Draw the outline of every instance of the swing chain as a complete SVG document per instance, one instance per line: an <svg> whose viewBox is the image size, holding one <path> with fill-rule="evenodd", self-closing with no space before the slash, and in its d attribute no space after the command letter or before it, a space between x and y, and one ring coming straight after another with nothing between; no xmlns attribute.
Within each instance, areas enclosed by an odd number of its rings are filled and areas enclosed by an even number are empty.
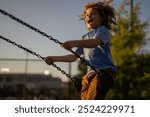
<svg viewBox="0 0 150 117"><path fill-rule="evenodd" d="M7 16L21 24L35 31L35 32L39 33L43 36L44 36L53 41L56 43L61 44L59 45L64 44L58 40L53 38L52 36L48 35L45 33L36 28L31 25L30 25L27 23L16 17L1 9L0 10L0 11L2 14Z"/></svg>
<svg viewBox="0 0 150 117"><path fill-rule="evenodd" d="M11 40L4 37L0 35L0 38L5 41L12 44L12 45L16 46L21 49L22 49L27 52L31 54L36 56L41 59L44 60L44 59L45 58L40 55L34 52L29 49L26 48L21 45L19 45L16 43L12 41ZM73 81L75 80L68 74L63 70L55 64L53 63L52 62L52 66L56 68L58 71L63 72L61 73L65 75Z"/></svg>

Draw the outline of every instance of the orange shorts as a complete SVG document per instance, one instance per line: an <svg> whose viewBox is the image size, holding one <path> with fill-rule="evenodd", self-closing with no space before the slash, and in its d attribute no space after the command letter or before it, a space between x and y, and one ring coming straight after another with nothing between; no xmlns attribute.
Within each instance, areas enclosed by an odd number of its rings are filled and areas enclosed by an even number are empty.
<svg viewBox="0 0 150 117"><path fill-rule="evenodd" d="M101 73L101 75L98 74L94 72L90 73L87 75L83 77L82 82L81 96L81 100L92 100L105 99L105 97L109 89L113 87L114 83L114 79L116 75L116 73L114 72L109 71L105 70L107 71L102 70Z"/></svg>

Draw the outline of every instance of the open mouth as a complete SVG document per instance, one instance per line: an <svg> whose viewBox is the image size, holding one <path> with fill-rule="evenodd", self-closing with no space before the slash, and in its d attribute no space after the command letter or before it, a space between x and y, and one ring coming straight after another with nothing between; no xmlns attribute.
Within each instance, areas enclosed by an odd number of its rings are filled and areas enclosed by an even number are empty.
<svg viewBox="0 0 150 117"><path fill-rule="evenodd" d="M88 22L86 23L90 24L96 21L94 19L90 19L86 21Z"/></svg>

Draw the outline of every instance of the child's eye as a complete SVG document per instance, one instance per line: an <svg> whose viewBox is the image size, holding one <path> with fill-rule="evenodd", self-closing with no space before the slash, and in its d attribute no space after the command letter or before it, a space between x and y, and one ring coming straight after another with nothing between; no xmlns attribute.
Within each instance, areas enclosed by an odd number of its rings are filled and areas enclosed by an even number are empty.
<svg viewBox="0 0 150 117"><path fill-rule="evenodd" d="M96 13L92 12L91 15L94 15Z"/></svg>
<svg viewBox="0 0 150 117"><path fill-rule="evenodd" d="M94 11L93 13L87 14L86 13L86 17L95 15Z"/></svg>
<svg viewBox="0 0 150 117"><path fill-rule="evenodd" d="M86 14L86 16L90 16L90 14Z"/></svg>
<svg viewBox="0 0 150 117"><path fill-rule="evenodd" d="M90 14L92 15L92 16L97 14L94 12Z"/></svg>

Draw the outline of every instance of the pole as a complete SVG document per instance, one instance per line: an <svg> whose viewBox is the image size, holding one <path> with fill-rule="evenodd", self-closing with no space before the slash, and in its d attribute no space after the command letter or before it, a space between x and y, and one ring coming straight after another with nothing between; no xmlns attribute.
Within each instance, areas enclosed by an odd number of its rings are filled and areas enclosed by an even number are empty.
<svg viewBox="0 0 150 117"><path fill-rule="evenodd" d="M26 81L28 69L28 54L30 54L26 52L26 56L25 65L25 73L23 81L23 98L25 98L26 94Z"/></svg>
<svg viewBox="0 0 150 117"><path fill-rule="evenodd" d="M25 66L25 74L27 74L28 70L28 53L26 51L26 55Z"/></svg>
<svg viewBox="0 0 150 117"><path fill-rule="evenodd" d="M70 96L71 92L71 82L69 78L68 85L68 99L71 99L71 94ZM68 72L71 77L71 62L69 62Z"/></svg>

